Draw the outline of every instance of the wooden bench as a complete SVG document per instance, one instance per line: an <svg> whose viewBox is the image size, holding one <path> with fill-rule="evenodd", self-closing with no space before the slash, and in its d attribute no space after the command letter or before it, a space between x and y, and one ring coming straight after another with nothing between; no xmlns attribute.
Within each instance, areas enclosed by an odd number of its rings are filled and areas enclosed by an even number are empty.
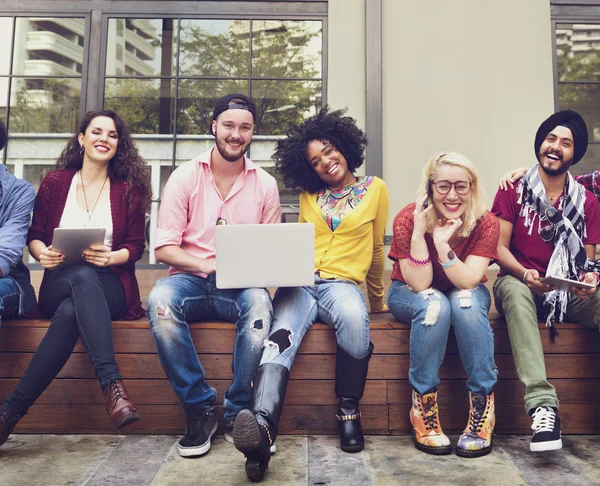
<svg viewBox="0 0 600 486"><path fill-rule="evenodd" d="M554 344L550 343L548 330L540 324L549 378L558 391L563 434L600 434L600 408L596 406L600 397L600 334L579 324L558 324L560 334ZM124 433L165 434L181 434L186 426L184 414L162 370L147 320L119 321L113 323L116 356L127 387L142 417L141 421L126 429ZM365 431L370 434L411 434L408 417L412 389L408 381L410 325L396 322L390 314L373 315L371 328L375 352L370 364L367 386L361 406ZM334 393L335 337L333 329L317 323L307 333L292 369L281 426L281 434L336 434L335 412L337 401ZM102 395L81 341L63 370L15 430L21 433L109 433ZM524 412L523 398L524 388L518 379L513 361L507 329L502 319L492 310L490 319L495 335L495 355L499 373L496 395L498 433L529 434L531 422ZM0 401L4 400L16 386L49 324L43 320L6 320L0 329ZM217 405L222 403L223 393L231 381L231 356L234 337L234 324L212 322L191 324L193 338L207 375L207 379L218 391ZM440 401L441 423L448 433L459 433L465 427L468 411L468 391L455 340L451 334L445 360L441 369Z"/></svg>

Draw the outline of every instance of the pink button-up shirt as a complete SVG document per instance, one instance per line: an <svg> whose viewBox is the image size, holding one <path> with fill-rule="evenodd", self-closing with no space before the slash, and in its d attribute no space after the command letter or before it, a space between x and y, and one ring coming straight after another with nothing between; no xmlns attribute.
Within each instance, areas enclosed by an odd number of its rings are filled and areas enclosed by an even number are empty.
<svg viewBox="0 0 600 486"><path fill-rule="evenodd" d="M157 238L155 249L168 245L176 245L193 256L208 260L215 258L215 230L217 219L222 218L229 224L272 224L281 222L280 198L276 180L264 170L245 157L245 169L238 177L226 198L222 198L212 174L210 163L212 149L179 166L171 175L163 191L158 220ZM178 269L170 267L169 275L182 272ZM203 273L196 274L205 277Z"/></svg>

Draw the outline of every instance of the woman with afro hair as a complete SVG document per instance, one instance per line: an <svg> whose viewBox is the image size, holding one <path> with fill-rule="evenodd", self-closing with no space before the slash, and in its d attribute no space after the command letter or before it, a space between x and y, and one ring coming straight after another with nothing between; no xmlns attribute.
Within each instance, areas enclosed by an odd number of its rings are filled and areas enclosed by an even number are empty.
<svg viewBox="0 0 600 486"><path fill-rule="evenodd" d="M286 186L300 193L299 221L315 224L315 280L313 286L278 289L274 298L272 327L254 381L254 387L249 409L241 411L236 418L234 429L234 444L247 457L246 472L250 480L261 481L270 461L270 450L276 437L290 370L296 353L307 330L317 320L335 326L337 343L335 392L339 399L338 418L341 450L355 452L364 449L364 439L360 422L359 401L363 395L369 362L373 349L369 334L369 312L359 286L366 279L371 312L387 312L384 297L383 279L384 259L384 239L389 203L387 188L382 180L376 177L353 175L363 163L367 137L343 111L330 111L326 108L299 126L293 126L278 143L273 158Z"/></svg>
<svg viewBox="0 0 600 486"><path fill-rule="evenodd" d="M40 311L52 321L18 385L0 409L0 446L4 443L18 422L50 384L68 360L77 342L81 338L104 394L110 428L117 429L139 420L139 415L124 387L114 353L111 321L117 319L135 320L143 316L138 285L135 275L135 263L143 254L145 246L145 212L151 201L151 187L146 163L139 154L122 119L113 110L86 113L77 133L73 135L57 160L57 169L46 175L40 185L35 201L32 224L27 237L29 251L45 270L39 293ZM87 228L105 228L105 240L83 251L81 263L70 264L59 250L52 247L54 228Z"/></svg>

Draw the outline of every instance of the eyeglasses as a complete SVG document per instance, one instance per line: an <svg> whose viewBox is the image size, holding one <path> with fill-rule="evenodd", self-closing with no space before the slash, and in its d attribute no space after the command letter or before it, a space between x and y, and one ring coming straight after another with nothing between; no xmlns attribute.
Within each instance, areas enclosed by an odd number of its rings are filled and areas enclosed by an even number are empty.
<svg viewBox="0 0 600 486"><path fill-rule="evenodd" d="M545 218L541 219L538 228L538 233L540 237L543 241L548 242L552 241L555 236L556 232L557 225L560 221L560 214L554 207L549 207L544 211ZM543 221L548 221L551 223L549 225L542 228L541 223Z"/></svg>
<svg viewBox="0 0 600 486"><path fill-rule="evenodd" d="M473 182L463 181L452 182L445 180L435 181L430 183L435 187L437 192L442 195L447 195L451 190L453 186L456 193L460 195L465 195L469 193Z"/></svg>

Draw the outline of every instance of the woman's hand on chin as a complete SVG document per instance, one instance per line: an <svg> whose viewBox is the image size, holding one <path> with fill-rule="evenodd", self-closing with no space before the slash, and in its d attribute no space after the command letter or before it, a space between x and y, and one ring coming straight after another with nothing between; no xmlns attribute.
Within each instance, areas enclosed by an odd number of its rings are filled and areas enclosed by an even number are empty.
<svg viewBox="0 0 600 486"><path fill-rule="evenodd" d="M436 248L440 246L447 245L450 240L455 233L462 225L462 220L458 218L451 219L447 219L444 223L440 218L433 229L432 235Z"/></svg>

